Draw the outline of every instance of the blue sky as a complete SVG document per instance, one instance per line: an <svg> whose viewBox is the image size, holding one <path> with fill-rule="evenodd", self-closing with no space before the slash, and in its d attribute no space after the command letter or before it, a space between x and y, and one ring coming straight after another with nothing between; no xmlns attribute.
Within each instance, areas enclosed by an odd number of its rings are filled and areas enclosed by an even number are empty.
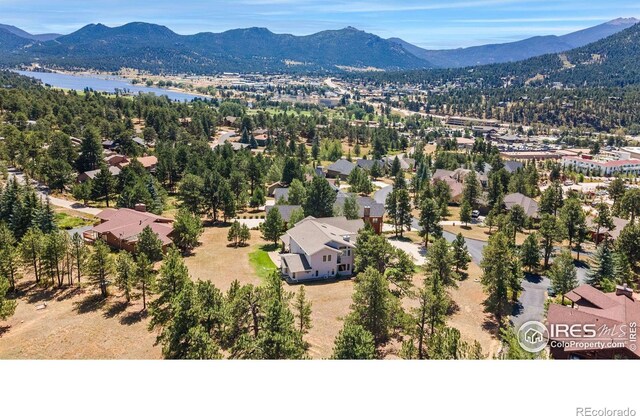
<svg viewBox="0 0 640 416"><path fill-rule="evenodd" d="M620 17L640 17L640 2L636 0L527 0L360 0L356 1L328 0L111 0L0 0L0 23L11 24L33 33L55 32L69 33L89 23L102 23L112 26L134 21L142 21L163 24L180 34L190 34L205 31L218 32L234 28L255 26L266 27L277 33L309 34L322 30L353 26L386 38L399 37L423 47L432 48L450 48L511 41L537 35L564 34Z"/></svg>

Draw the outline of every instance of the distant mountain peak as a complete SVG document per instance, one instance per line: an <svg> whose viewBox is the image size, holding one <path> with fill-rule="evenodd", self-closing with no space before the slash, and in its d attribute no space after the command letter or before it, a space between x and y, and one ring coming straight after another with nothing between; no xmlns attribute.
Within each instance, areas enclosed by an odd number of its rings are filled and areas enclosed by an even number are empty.
<svg viewBox="0 0 640 416"><path fill-rule="evenodd" d="M625 18L621 17L607 22L607 24L614 25L630 25L640 23L640 20L637 19L633 17Z"/></svg>

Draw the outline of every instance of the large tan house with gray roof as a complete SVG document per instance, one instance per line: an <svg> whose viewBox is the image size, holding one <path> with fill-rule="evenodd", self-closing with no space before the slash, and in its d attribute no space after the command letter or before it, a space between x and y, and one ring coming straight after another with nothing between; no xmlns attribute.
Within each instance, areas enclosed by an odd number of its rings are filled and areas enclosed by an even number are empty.
<svg viewBox="0 0 640 416"><path fill-rule="evenodd" d="M364 227L364 223L361 219L353 220L348 220L344 217L322 218L307 217L288 230L286 234L281 237L285 250L280 256L281 262L281 274L290 281L295 282L352 276L353 271L357 232Z"/></svg>

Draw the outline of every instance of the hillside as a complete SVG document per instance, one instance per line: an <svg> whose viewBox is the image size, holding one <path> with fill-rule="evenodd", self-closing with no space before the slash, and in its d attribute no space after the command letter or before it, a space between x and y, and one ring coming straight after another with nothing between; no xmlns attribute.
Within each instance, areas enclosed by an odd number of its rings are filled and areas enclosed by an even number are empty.
<svg viewBox="0 0 640 416"><path fill-rule="evenodd" d="M519 61L546 54L563 52L592 43L629 28L640 21L633 18L626 19L621 18L579 31L560 36L551 35L547 36L538 36L515 42L486 45L448 50L426 50L396 38L388 39L402 46L409 52L420 58L431 62L434 66L444 68L452 68Z"/></svg>
<svg viewBox="0 0 640 416"><path fill-rule="evenodd" d="M640 63L637 58L640 54L640 23L630 28L588 45L561 53L547 54L517 62L478 66L470 68L440 69L425 71L410 71L382 74L369 74L369 79L382 81L439 84L455 80L464 83L487 87L551 85L557 82L567 86L610 87L621 87L640 83Z"/></svg>
<svg viewBox="0 0 640 416"><path fill-rule="evenodd" d="M237 29L221 33L202 33L194 35L180 35L163 26L136 22L113 28L100 24L88 25L75 32L47 42L34 42L26 49L23 43L13 44L7 41L7 48L2 48L14 58L0 57L0 64L13 64L15 58L24 63L36 61L46 64L68 67L87 67L112 71L124 67L129 67L156 72L182 72L207 73L224 71L243 72L302 71L337 72L344 67L370 69L394 70L430 67L427 62L409 53L399 45L371 34L351 28L321 32L307 36L297 36L285 34L275 34L264 28Z"/></svg>
<svg viewBox="0 0 640 416"><path fill-rule="evenodd" d="M26 39L38 41L45 41L52 40L62 35L53 33L39 34L32 34L25 31L12 25L8 25L0 24L0 29L11 33L19 37Z"/></svg>

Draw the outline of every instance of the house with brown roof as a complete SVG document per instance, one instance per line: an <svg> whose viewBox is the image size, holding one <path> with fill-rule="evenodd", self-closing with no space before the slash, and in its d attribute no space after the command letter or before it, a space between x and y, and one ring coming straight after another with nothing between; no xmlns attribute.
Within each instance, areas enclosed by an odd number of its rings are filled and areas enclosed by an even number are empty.
<svg viewBox="0 0 640 416"><path fill-rule="evenodd" d="M171 239L173 230L172 219L162 217L151 213L145 212L142 206L135 210L127 208L115 209L108 208L96 215L100 219L100 223L82 234L86 241L93 242L100 238L114 248L126 250L130 252L135 252L139 234L148 226L158 237L162 243L164 249L173 243Z"/></svg>
<svg viewBox="0 0 640 416"><path fill-rule="evenodd" d="M95 179L95 178L100 171L100 168L95 170L87 171L79 174L76 179L79 183L87 182L86 181ZM108 170L112 177L117 177L121 173L121 169L117 166L108 166Z"/></svg>
<svg viewBox="0 0 640 416"><path fill-rule="evenodd" d="M376 202L372 197L355 195L354 194L358 210L358 215L365 223L369 223L377 234L382 234L383 219L385 212L385 208L384 204ZM349 196L348 194L340 193L337 196L334 208L343 209L345 202Z"/></svg>
<svg viewBox="0 0 640 416"><path fill-rule="evenodd" d="M353 272L357 232L365 226L362 220L348 220L344 217L322 218L307 217L285 233L281 238L285 247L284 252L280 254L280 271L287 280L295 282L351 276Z"/></svg>
<svg viewBox="0 0 640 416"><path fill-rule="evenodd" d="M588 216L586 219L586 223L590 233L593 241L598 243L604 240L608 239L614 241L619 237L620 233L630 221L617 217L612 217L614 227L612 229L608 229L603 227L598 228L598 225L594 221L592 217Z"/></svg>
<svg viewBox="0 0 640 416"><path fill-rule="evenodd" d="M504 205L507 210L511 210L513 206L518 205L522 207L526 215L531 218L539 218L539 207L537 202L531 198L524 195L520 193L514 193L504 196Z"/></svg>
<svg viewBox="0 0 640 416"><path fill-rule="evenodd" d="M619 358L636 359L640 358L636 333L636 327L640 319L640 305L632 290L625 285L617 287L615 293L604 293L588 285L582 285L564 295L572 302L571 306L565 306L558 304L549 305L547 317L549 336L549 343L551 356L556 359L612 359Z"/></svg>

